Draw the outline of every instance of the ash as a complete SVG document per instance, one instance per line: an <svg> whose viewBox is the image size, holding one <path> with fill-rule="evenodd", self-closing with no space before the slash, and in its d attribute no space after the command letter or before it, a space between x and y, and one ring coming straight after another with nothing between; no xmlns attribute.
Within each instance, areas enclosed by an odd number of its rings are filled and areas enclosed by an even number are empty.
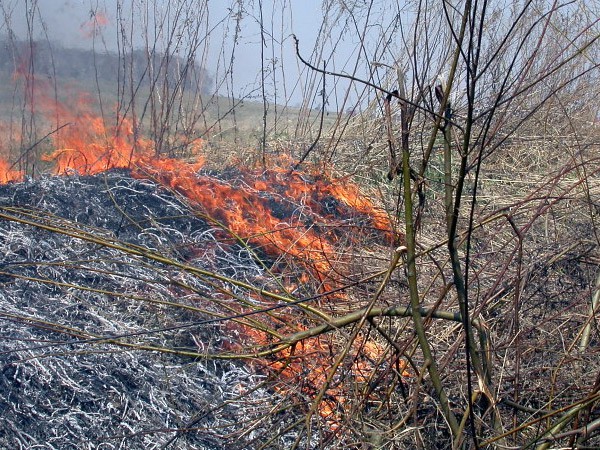
<svg viewBox="0 0 600 450"><path fill-rule="evenodd" d="M239 296L247 295L242 288L206 278L144 256L145 251L243 281L269 287L263 268L243 246L221 242L218 230L193 213L183 199L151 182L132 179L126 171L113 171L94 177L54 177L0 186L0 212L15 219L0 219L0 403L0 448L81 449L191 448L196 449L254 448L297 419L291 411L267 414L280 399L248 363L210 359L201 355L223 352L239 332L211 319L219 306L209 299L227 301L225 290ZM296 436L284 431L270 446L286 447ZM163 349L188 351L189 357L168 353Z"/></svg>

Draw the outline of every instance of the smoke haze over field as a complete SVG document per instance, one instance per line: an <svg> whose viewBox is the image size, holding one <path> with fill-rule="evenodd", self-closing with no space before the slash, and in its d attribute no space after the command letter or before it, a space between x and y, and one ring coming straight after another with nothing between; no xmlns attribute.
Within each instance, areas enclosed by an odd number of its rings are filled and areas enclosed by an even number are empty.
<svg viewBox="0 0 600 450"><path fill-rule="evenodd" d="M200 44L207 49L203 64L210 76L219 78L218 70L223 71L229 62L235 45L233 72L233 94L240 97L257 88L261 82L261 39L276 40L272 48L264 48L265 73L285 68L285 82L280 74L278 80L269 80L271 87L266 88L273 96L275 89L288 93L294 104L302 101L302 93L293 90L300 76L291 34L296 34L300 40L302 51L309 56L323 21L322 0L265 2L263 6L263 22L267 35L260 37L260 9L256 2L221 1L165 0L124 2L120 0L9 0L0 2L3 18L0 24L0 35L12 35L19 39L31 37L37 41L49 41L68 48L85 49L94 49L98 52L116 52L126 44L142 50L147 44L146 38L150 38L150 45L154 44L153 32L160 17L170 17L173 22L176 6L183 4L185 12L193 20L198 19L211 33ZM156 41L158 52L166 41L168 32L164 32ZM131 42L123 42L123 25L132 28L125 30ZM241 17L239 35L235 37L237 17ZM342 53L343 45L337 44L336 52Z"/></svg>
<svg viewBox="0 0 600 450"><path fill-rule="evenodd" d="M34 31L34 38L55 40L67 47L77 47L90 48L93 36L99 37L106 42L109 50L116 51L117 17L117 7L124 7L124 16L131 15L131 7L134 6L134 13L142 13L144 4L156 4L158 12L165 12L173 0L158 0L154 2L142 1L125 2L122 6L118 0L38 0L5 0L0 2L5 18L10 16L10 20L3 22L0 31L6 33L10 28L21 38L25 37L28 27L25 11L35 11L35 19L31 26ZM288 10L284 18L288 32L298 34L300 38L308 39L315 36L322 19L321 0L291 1L284 0L280 2L268 2L264 6L265 21L269 20L274 7L281 11L279 3ZM211 20L211 28L220 23L236 8L237 1L210 1L206 3L209 9ZM246 23L244 44L257 45L260 38L258 30ZM275 17L276 25L281 26L281 16ZM143 45L141 29L140 31L138 45ZM98 31L94 32L94 17L96 18ZM244 10L252 15L254 11ZM289 22L293 16L293 25Z"/></svg>

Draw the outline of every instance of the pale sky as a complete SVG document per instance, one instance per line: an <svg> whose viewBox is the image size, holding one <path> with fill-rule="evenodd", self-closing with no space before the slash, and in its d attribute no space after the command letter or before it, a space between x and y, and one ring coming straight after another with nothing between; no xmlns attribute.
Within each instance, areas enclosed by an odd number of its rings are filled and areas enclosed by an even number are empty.
<svg viewBox="0 0 600 450"><path fill-rule="evenodd" d="M0 22L0 35L5 34L9 28L20 37L26 36L28 27L25 13L26 9L37 11L29 26L35 38L57 41L67 47L73 46L87 48L92 46L91 10L105 15L108 21L101 24L101 36L97 36L96 48L102 50L104 43L111 52L117 50L117 3L129 8L132 3L139 7L144 4L156 5L164 10L169 4L169 0L138 0L132 1L118 0L0 0L0 7L3 18ZM314 46L318 31L323 21L322 0L263 0L263 18L268 27L273 23L274 37L278 42L283 39L283 44L274 55L286 69L286 84L291 84L294 77L298 78L298 68L291 34L295 33L300 40L301 50L308 59ZM259 0L244 0L243 4L247 15L244 20L236 53L234 77L236 88L247 93L260 77L260 28L258 22ZM234 23L229 9L238 5L237 0L208 0L210 28L215 27L211 35L206 68L210 74L214 76L211 66L215 66L223 47L227 56L230 51ZM192 5L205 4L199 0L171 0L171 5L183 3ZM229 36L223 40L223 30L227 23L229 27ZM271 48L265 47L265 58L272 58ZM277 12L271 21L273 6ZM293 98L292 103L298 103L301 98Z"/></svg>

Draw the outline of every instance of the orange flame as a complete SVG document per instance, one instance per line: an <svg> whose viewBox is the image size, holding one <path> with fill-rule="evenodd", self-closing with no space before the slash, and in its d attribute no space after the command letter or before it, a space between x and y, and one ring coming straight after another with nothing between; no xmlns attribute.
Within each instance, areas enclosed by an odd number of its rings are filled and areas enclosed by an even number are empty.
<svg viewBox="0 0 600 450"><path fill-rule="evenodd" d="M334 288L327 280L333 271L332 260L336 254L336 244L341 235L335 225L354 226L343 222L348 217L335 217L358 213L370 218L370 224L359 224L356 229L367 226L382 233L383 239L389 239L389 222L384 214L380 213L370 200L360 195L358 188L342 179L332 181L324 174L303 174L276 167L265 171L249 170L237 173L235 180L226 181L197 173L204 161L199 155L203 143L199 138L190 144L197 156L194 162L158 157L153 141L137 134L131 120L122 118L109 127L106 120L95 113L89 96L81 95L73 102L75 108L42 96L38 102L46 116L62 126L52 136L56 150L42 159L55 162L55 174L95 174L114 168L130 168L134 177L150 178L184 195L203 209L207 215L241 238L248 239L271 255L288 254L304 262L322 282L324 290ZM284 209L284 214L275 215L273 209ZM344 233L344 239L351 238L351 233Z"/></svg>
<svg viewBox="0 0 600 450"><path fill-rule="evenodd" d="M380 359L384 354L384 348L375 342L360 336L352 343L347 359L351 362L349 367L337 369L346 373L342 380L332 380L318 408L319 415L325 420L332 431L337 431L344 416L352 409L351 401L356 394L356 390L372 381L377 372ZM289 348L278 353L278 360L268 362L270 368L281 375L283 379L287 380L286 386L292 385L297 387L298 393L302 395L314 396L327 382L331 368L330 364L339 353L340 349L327 336L308 338L298 343L295 348ZM246 334L251 336L255 342L268 343L267 335L253 328L244 327ZM407 361L402 360L397 363L402 377L411 377L412 375L407 369ZM291 394L283 386L277 389L284 394ZM348 386L352 386L353 391L348 391Z"/></svg>
<svg viewBox="0 0 600 450"><path fill-rule="evenodd" d="M2 184L13 181L21 181L23 178L23 172L18 170L13 170L8 162L0 158L0 184Z"/></svg>
<svg viewBox="0 0 600 450"><path fill-rule="evenodd" d="M197 158L193 162L159 157L152 141L136 134L132 121L123 119L110 126L94 113L88 97L82 96L76 102L76 108L49 101L44 103L45 114L57 123L68 124L52 135L55 151L43 158L55 162L55 174L95 174L114 168L129 168L134 177L149 178L185 196L226 229L272 256L290 255L307 269L297 282L306 283L310 274L321 280L321 288L326 291L337 286L331 276L335 271L334 262L339 239L352 242L352 233L346 232L351 226L357 229L370 228L380 233L381 239L390 239L388 218L368 199L362 196L358 188L344 179L331 180L326 174L291 172L280 167L263 170L232 171L234 176L217 178L198 172L203 164L200 154L204 143L199 139L193 142ZM291 351L282 352L280 359L271 365L285 377L315 388L326 382L328 370L326 362L331 359L332 345L314 337L298 345L295 358ZM371 342L358 339L354 344L350 357L354 361L350 369L356 383L366 383L374 370L373 362L382 354L382 348ZM334 386L327 391L336 401L324 400L319 413L330 422L333 430L337 419L336 409L342 408L347 401L341 388ZM22 176L0 161L0 181L5 182ZM268 339L260 332L247 327L247 335L263 345ZM363 216L358 224L348 221L348 215ZM302 381L304 372L310 376ZM359 355L369 355L368 361Z"/></svg>
<svg viewBox="0 0 600 450"><path fill-rule="evenodd" d="M104 12L100 11L93 12L90 19L81 24L80 29L81 35L85 38L90 39L99 35L100 33L100 29L110 24L110 21Z"/></svg>
<svg viewBox="0 0 600 450"><path fill-rule="evenodd" d="M303 224L299 211L296 217L276 217L272 211L273 206L280 202L299 207L305 207L313 213L317 209L316 200L306 196L311 194L311 189L319 189L318 183L312 188L295 173L284 179L282 174L276 171L268 171L261 173L254 171L239 173L239 179L236 183L224 181L208 176L201 176L195 173L196 168L177 160L156 160L134 169L134 176L150 176L161 184L169 187L198 203L207 215L225 226L238 236L244 239L250 238L253 243L272 255L289 254L302 260L321 274L326 274L332 269L327 257L334 254L333 239L325 239L309 224ZM276 187L276 194L271 190Z"/></svg>
<svg viewBox="0 0 600 450"><path fill-rule="evenodd" d="M92 110L90 98L86 96L81 96L75 101L76 108L70 108L59 102L48 100L43 104L47 115L66 125L58 130L53 136L54 145L56 150L52 153L43 157L44 161L54 161L56 174L65 174L76 173L88 175L95 174L114 168L128 168L143 158L149 158L152 153L152 145L149 140L135 137L131 120L124 119L112 127L106 125L106 121Z"/></svg>

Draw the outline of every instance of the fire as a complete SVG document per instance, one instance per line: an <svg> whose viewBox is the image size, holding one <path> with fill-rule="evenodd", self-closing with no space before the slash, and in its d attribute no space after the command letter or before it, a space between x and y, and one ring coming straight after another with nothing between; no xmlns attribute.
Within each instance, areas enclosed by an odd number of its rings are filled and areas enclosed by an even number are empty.
<svg viewBox="0 0 600 450"><path fill-rule="evenodd" d="M93 38L99 35L102 28L110 24L110 21L104 12L101 11L91 12L91 18L80 25L80 32L83 37L89 39Z"/></svg>
<svg viewBox="0 0 600 450"><path fill-rule="evenodd" d="M128 168L145 158L150 158L152 154L152 143L147 139L136 137L130 120L125 119L112 126L108 126L105 120L93 111L91 101L88 96L82 95L75 100L76 108L70 108L60 102L56 102L47 99L44 103L45 115L55 118L58 122L66 125L58 130L53 136L55 151L43 157L44 160L54 162L55 166L54 170L55 174L65 174L76 173L84 175L92 175L114 168Z"/></svg>
<svg viewBox="0 0 600 450"><path fill-rule="evenodd" d="M43 158L55 164L54 173L59 175L70 174L91 175L115 168L128 168L134 177L150 179L186 197L208 218L223 228L226 237L240 239L276 258L286 255L306 269L298 278L296 284L307 283L312 277L320 282L321 289L326 291L336 287L334 263L338 244L344 238L343 244L353 243L351 230L369 229L379 234L383 243L391 238L389 221L357 187L342 178L336 180L323 173L301 173L277 166L267 169L232 170L218 178L202 172L203 162L201 155L204 143L198 139L190 143L196 156L193 161L160 157L153 141L137 134L131 121L122 119L111 125L94 113L89 97L81 96L77 101L77 109L54 102L45 102L45 114L56 123L67 124L52 135L55 150ZM326 382L328 371L327 363L338 350L327 339L313 338L300 343L294 351L284 351L271 366L286 378L301 384L303 393L310 393ZM349 360L354 361L345 369L353 375L355 383L367 383L375 368L375 363L382 354L382 348L370 341L359 339L353 345ZM330 422L333 430L338 419L337 411L348 402L340 384L330 386L319 413ZM20 179L21 173L10 170L9 165L0 161L0 182ZM268 339L262 332L248 328L246 333L262 346ZM288 328L303 329L304 325L289 323Z"/></svg>
<svg viewBox="0 0 600 450"><path fill-rule="evenodd" d="M361 335L352 344L347 359L350 363L340 368L341 374L337 374L330 383L318 408L319 415L325 420L332 431L336 431L346 416L351 413L357 392L365 392L368 399L377 401L377 397L367 387L374 379L380 370L385 370L381 361L385 351L383 347ZM285 386L281 386L277 389L284 394L297 395L299 399L315 396L320 388L327 382L332 362L342 349L342 344L333 342L330 336L322 336L303 340L294 347L278 352L277 359L267 362L270 369L287 381ZM252 337L253 341L266 343L268 339L265 334L253 328L245 327L246 334ZM413 375L407 369L407 361L401 360L398 365L401 377L410 377ZM292 393L289 389L290 385L294 387Z"/></svg>
<svg viewBox="0 0 600 450"><path fill-rule="evenodd" d="M135 169L134 176L149 177L182 194L199 205L207 215L225 226L235 234L243 239L249 239L257 246L272 255L287 254L300 259L319 273L325 275L332 269L326 256L334 254L334 245L335 237L324 239L316 230L313 224L303 222L303 215L311 219L323 219L316 207L318 194L311 193L311 187L296 174L286 176L274 170L263 172L252 170L237 173L237 180L225 181L206 175L197 175L195 169L179 161L152 161ZM273 207L283 208L284 212L280 217L273 214ZM306 211L295 211L299 206Z"/></svg>
<svg viewBox="0 0 600 450"><path fill-rule="evenodd" d="M55 150L42 158L55 164L54 174L70 174L91 175L115 168L129 168L135 178L149 178L185 196L203 210L206 215L241 239L248 240L271 256L286 254L303 261L322 282L325 289L335 288L328 279L333 271L332 262L336 254L336 245L340 237L349 238L348 227L371 229L382 234L383 239L389 239L387 218L375 208L371 201L360 195L358 188L342 179L332 181L328 175L292 172L278 166L265 170L252 170L238 171L230 181L198 173L203 164L201 155L203 143L200 139L192 140L188 146L196 156L193 161L160 157L153 141L137 133L131 120L122 118L110 124L95 112L89 96L80 95L67 105L41 96L37 103L47 117L60 126L51 136ZM347 224L348 216L358 213L370 218L370 223ZM11 174L9 179L14 179L17 174Z"/></svg>
<svg viewBox="0 0 600 450"><path fill-rule="evenodd" d="M349 184L344 185L333 183L321 176L293 173L281 168L237 171L230 181L196 173L198 169L178 160L152 160L134 167L134 176L151 178L194 201L213 219L224 225L236 235L272 255L286 254L301 262L307 270L301 276L297 283L308 283L310 271L322 280L322 289L326 291L336 287L329 274L336 270L332 265L339 236L320 225L339 223L338 215L347 207L367 214L377 210L370 201L361 197L357 188ZM328 362L333 360L336 353L335 346L325 337L308 339L299 343L296 350L283 350L270 365L286 382L286 386L299 386L300 394L314 396L327 381L329 369ZM348 358L353 361L351 367L346 369L355 385L366 384L377 370L376 363L384 349L372 341L357 339ZM351 408L347 383L337 383L327 390L325 399L319 404L318 413L328 424L332 432L337 430L344 416ZM252 339L254 345L267 345L270 339L266 334L251 327L243 327L244 334ZM381 213L370 225L383 231L390 227ZM302 324L286 323L286 328L296 331L305 328ZM324 210L322 205L330 199L329 210ZM289 395L286 387L280 389ZM295 286L287 286L291 291Z"/></svg>
<svg viewBox="0 0 600 450"><path fill-rule="evenodd" d="M23 172L18 170L13 170L8 162L0 158L0 183L4 184L5 183L13 181L21 181L23 178Z"/></svg>

